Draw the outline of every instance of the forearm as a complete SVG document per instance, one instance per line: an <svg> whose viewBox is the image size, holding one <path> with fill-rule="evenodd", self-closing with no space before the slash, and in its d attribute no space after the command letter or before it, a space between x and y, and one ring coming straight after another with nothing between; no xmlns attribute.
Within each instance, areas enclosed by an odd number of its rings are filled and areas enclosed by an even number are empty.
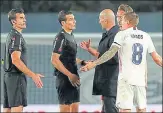
<svg viewBox="0 0 163 113"><path fill-rule="evenodd" d="M30 77L36 76L35 75L35 73L30 70L20 59L16 59L18 60L13 61L13 64L21 71L26 75Z"/></svg>
<svg viewBox="0 0 163 113"><path fill-rule="evenodd" d="M91 47L89 47L88 52L97 58L98 58L99 54L99 52L95 49Z"/></svg>
<svg viewBox="0 0 163 113"><path fill-rule="evenodd" d="M110 49L103 54L100 58L94 61L96 65L99 65L109 60L116 54L119 49L120 48L115 45L112 45Z"/></svg>
<svg viewBox="0 0 163 113"><path fill-rule="evenodd" d="M162 67L162 57L155 51L151 53L152 58L156 64Z"/></svg>
<svg viewBox="0 0 163 113"><path fill-rule="evenodd" d="M59 59L54 60L56 61L52 61L52 63L54 67L65 75L69 77L71 75L69 74L73 74L69 71L68 71Z"/></svg>
<svg viewBox="0 0 163 113"><path fill-rule="evenodd" d="M162 67L162 60L161 56L158 55L157 59L155 61L156 64Z"/></svg>

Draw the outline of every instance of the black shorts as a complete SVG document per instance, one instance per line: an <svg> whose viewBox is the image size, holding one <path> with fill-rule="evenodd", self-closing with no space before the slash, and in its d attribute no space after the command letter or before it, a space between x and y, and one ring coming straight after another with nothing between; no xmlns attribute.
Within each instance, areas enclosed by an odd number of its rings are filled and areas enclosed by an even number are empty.
<svg viewBox="0 0 163 113"><path fill-rule="evenodd" d="M77 87L72 86L67 76L65 75L58 76L60 75L56 76L56 87L58 95L59 104L64 105L62 104L69 105L73 103L79 102L80 100L80 87L81 86ZM63 77L64 76L66 77Z"/></svg>
<svg viewBox="0 0 163 113"><path fill-rule="evenodd" d="M25 106L23 107L27 106L27 83L26 76L24 74L20 73L5 73L4 78L4 87L3 91L4 99L3 107L6 108L16 107L21 106Z"/></svg>

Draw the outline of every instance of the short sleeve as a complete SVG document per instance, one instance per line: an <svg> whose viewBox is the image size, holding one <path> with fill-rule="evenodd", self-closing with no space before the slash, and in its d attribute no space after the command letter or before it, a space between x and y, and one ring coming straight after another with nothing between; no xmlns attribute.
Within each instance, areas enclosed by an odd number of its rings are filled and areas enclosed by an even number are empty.
<svg viewBox="0 0 163 113"><path fill-rule="evenodd" d="M9 52L10 54L15 51L22 51L22 47L21 42L22 44L21 36L17 35L13 35L12 37L11 35L11 41L9 45Z"/></svg>
<svg viewBox="0 0 163 113"><path fill-rule="evenodd" d="M155 51L155 47L150 36L149 35L148 42L148 53L151 53Z"/></svg>
<svg viewBox="0 0 163 113"><path fill-rule="evenodd" d="M58 53L59 55L62 51L62 48L65 40L64 37L65 36L59 35L57 36L56 36L55 40L53 42L53 53Z"/></svg>
<svg viewBox="0 0 163 113"><path fill-rule="evenodd" d="M119 48L123 45L125 36L124 35L123 31L119 31L115 36L114 40L113 45L117 45Z"/></svg>

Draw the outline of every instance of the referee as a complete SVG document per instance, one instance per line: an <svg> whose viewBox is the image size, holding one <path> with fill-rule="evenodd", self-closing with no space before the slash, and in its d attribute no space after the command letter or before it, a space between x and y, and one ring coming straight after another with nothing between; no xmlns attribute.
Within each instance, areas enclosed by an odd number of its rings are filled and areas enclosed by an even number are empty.
<svg viewBox="0 0 163 113"><path fill-rule="evenodd" d="M25 15L23 9L12 9L8 14L8 18L12 26L12 28L8 35L6 39L5 49L4 56L4 72L5 70L4 79L4 90L3 88L4 99L3 108L4 106L3 112L23 112L23 107L27 106L27 84L26 75L32 78L38 88L42 88L43 84L40 78L40 77L44 77L42 75L38 74L36 74L29 69L28 69L26 65L27 63L26 57L27 52L27 48L26 43L22 35L22 30L26 28L26 22Z"/></svg>
<svg viewBox="0 0 163 113"><path fill-rule="evenodd" d="M77 71L77 65L78 63L83 64L87 63L83 61L85 60L81 60L77 58L76 59L77 49L77 44L74 38L74 37L73 33L72 33L76 26L76 21L72 12L68 11L60 11L58 15L58 19L62 27L61 31L57 34L53 43L53 50L51 60L52 63L55 68L55 72L54 73L56 77L56 85L60 107L60 112L78 112L80 97L80 86L79 88L80 83L79 79L79 75Z"/></svg>

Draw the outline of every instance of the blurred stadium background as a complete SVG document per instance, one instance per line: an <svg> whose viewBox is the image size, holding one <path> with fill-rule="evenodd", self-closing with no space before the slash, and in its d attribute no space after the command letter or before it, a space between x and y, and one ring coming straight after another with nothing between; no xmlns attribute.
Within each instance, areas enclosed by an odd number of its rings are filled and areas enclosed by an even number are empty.
<svg viewBox="0 0 163 113"><path fill-rule="evenodd" d="M40 104L45 105L54 105L58 104L57 96L55 86L55 78L53 75L53 67L50 61L52 50L52 46L53 40L56 34L60 29L59 23L57 19L57 13L61 10L70 10L74 13L77 23L77 27L74 32L78 45L82 41L91 38L93 47L97 48L99 40L101 39L102 29L98 22L98 16L101 11L106 8L110 8L116 13L118 6L122 3L128 4L139 14L140 18L139 29L149 32L155 45L157 52L162 55L162 1L99 1L42 1L44 0L36 1L29 0L27 1L16 1L2 0L0 5L1 9L1 59L3 59L4 52L4 45L7 33L10 31L11 26L9 22L7 17L7 13L13 8L21 7L25 10L27 22L27 27L23 33L28 45L28 64L29 68L36 72L42 73L46 77L43 78L44 86L42 89L37 89L32 80L28 77L28 104L31 105L36 105L36 106ZM148 105L153 105L151 109L153 109L156 111L158 106L162 105L162 68L158 67L152 60L148 54L148 87L147 91ZM81 104L89 106L98 104L97 105L101 104L99 96L92 96L92 85L94 70L83 73L80 72L81 82ZM79 46L78 51L78 57L86 60L95 59L89 54L83 50ZM3 86L3 69L1 65L1 90ZM3 95L1 92L1 105L3 102ZM31 108L30 110L36 111L36 109ZM162 107L158 107L162 112ZM86 107L81 109L87 109ZM156 104L156 109L154 107ZM93 107L89 109L94 109Z"/></svg>

